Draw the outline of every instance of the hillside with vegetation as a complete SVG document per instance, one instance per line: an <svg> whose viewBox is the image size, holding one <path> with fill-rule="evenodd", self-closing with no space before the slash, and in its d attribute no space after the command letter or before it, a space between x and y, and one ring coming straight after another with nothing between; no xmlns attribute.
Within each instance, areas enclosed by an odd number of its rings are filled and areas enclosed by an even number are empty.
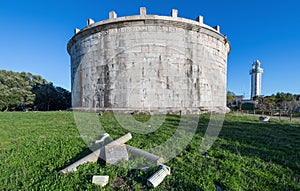
<svg viewBox="0 0 300 191"><path fill-rule="evenodd" d="M71 106L71 96L70 92L60 87L53 86L53 83L49 82L42 77L38 75L34 75L30 73L22 72L17 72L2 70L0 70L0 111L33 110L49 111L50 110L65 110Z"/></svg>

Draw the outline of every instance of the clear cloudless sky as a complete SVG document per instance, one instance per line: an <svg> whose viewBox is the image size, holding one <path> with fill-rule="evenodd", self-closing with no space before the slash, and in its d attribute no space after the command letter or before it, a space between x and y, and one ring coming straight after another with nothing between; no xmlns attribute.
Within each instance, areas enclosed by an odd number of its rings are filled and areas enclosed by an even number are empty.
<svg viewBox="0 0 300 191"><path fill-rule="evenodd" d="M220 25L222 34L226 35L231 45L231 50L228 60L227 83L227 89L236 93L249 97L250 91L250 78L249 71L254 60L259 59L264 69L262 91L263 95L268 95L279 92L290 92L296 94L300 94L300 1L296 0L247 0L173 0L42 0L0 0L0 69L29 72L40 75L57 85L70 90L70 59L66 49L68 41L74 34L74 28L84 28L89 17L97 21L108 19L108 13L113 10L120 16L139 15L139 7L147 7L147 14L170 15L172 7L179 10L178 16L194 20L199 15L204 16L204 23L211 26Z"/></svg>

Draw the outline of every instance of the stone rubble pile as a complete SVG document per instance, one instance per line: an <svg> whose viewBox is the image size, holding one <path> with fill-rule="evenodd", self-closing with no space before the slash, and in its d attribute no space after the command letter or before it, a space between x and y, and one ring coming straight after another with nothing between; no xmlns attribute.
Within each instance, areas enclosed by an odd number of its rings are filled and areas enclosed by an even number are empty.
<svg viewBox="0 0 300 191"><path fill-rule="evenodd" d="M131 133L128 133L115 140L108 142L105 140L109 138L109 134L105 133L100 140L96 140L95 143L101 147L95 151L63 169L60 171L64 174L77 171L77 167L80 165L91 162L97 162L99 158L103 159L107 163L105 164L111 165L115 164L121 160L129 161L129 157L128 152L130 153L130 156L137 157L144 157L148 161L154 162L155 165L160 165L160 170L155 173L149 178L147 180L147 186L155 187L159 185L167 175L170 175L170 167L164 165L164 159L161 157L153 154L141 149L125 144L128 141L133 138L132 137ZM94 175L92 179L92 183L99 185L103 187L108 184L109 176ZM149 169L149 167L141 167L142 170Z"/></svg>

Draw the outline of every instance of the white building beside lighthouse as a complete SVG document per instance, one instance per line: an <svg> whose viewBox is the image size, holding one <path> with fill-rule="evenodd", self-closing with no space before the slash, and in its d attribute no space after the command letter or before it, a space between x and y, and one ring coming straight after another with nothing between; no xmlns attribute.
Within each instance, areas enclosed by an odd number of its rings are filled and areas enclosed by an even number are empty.
<svg viewBox="0 0 300 191"><path fill-rule="evenodd" d="M261 90L262 78L263 68L260 67L260 63L261 64L257 59L252 65L252 69L250 70L251 80L251 99L256 96L261 96Z"/></svg>

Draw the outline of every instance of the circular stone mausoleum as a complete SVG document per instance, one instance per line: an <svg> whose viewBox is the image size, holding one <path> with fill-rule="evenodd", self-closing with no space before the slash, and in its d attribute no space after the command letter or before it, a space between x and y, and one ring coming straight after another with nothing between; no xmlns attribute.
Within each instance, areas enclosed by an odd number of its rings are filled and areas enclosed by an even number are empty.
<svg viewBox="0 0 300 191"><path fill-rule="evenodd" d="M109 13L109 19L95 23L92 19L87 19L87 26L81 30L75 28L75 34L68 44L68 51L71 57L72 108L75 109L101 111L108 110L125 112L140 111L148 111L162 113L201 113L207 111L224 111L226 104L226 80L227 58L230 50L230 46L225 36L221 34L219 26L211 27L203 23L203 17L199 16L195 21L177 17L177 10L172 10L171 16L146 15L146 8L140 8L140 15L119 17L113 11Z"/></svg>

